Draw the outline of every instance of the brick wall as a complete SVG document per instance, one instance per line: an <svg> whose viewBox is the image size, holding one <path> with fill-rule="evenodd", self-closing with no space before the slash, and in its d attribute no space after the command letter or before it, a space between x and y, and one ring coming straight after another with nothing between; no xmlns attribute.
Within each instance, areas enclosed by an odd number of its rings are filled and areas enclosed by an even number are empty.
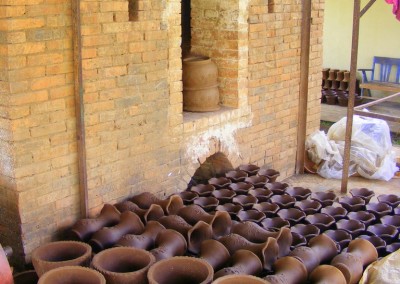
<svg viewBox="0 0 400 284"><path fill-rule="evenodd" d="M278 0L274 1L249 0L207 1L192 0L193 31L193 51L210 55L219 67L222 110L207 114L182 113L180 0L152 1L136 1L94 0L81 0L83 89L90 215L95 216L104 203L114 203L143 191L150 191L162 197L184 188L200 162L217 151L224 151L235 166L248 162L281 170L282 178L293 174L296 154L297 120L298 110L301 1ZM20 247L19 258L29 260L30 251L42 243L61 238L63 234L79 217L79 201L76 130L73 88L73 66L71 0L5 0L0 17L0 63L6 67L0 78L1 102L0 129L1 161L10 161L10 167L0 167L1 205L5 204L7 215L18 223L8 237L1 228L11 226L0 222L0 242ZM312 44L310 65L308 133L319 126L319 86L320 82L323 0L315 0L313 7Z"/></svg>

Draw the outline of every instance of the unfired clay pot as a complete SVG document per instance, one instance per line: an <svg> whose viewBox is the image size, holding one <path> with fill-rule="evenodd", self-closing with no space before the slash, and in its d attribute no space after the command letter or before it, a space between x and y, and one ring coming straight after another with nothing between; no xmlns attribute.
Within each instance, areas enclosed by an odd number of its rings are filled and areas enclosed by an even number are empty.
<svg viewBox="0 0 400 284"><path fill-rule="evenodd" d="M108 284L126 284L130 283L145 284L147 283L147 272L151 265L155 263L155 258L151 253L146 250L128 247L115 247L103 251L97 254L93 257L92 266L97 270L104 275Z"/></svg>
<svg viewBox="0 0 400 284"><path fill-rule="evenodd" d="M251 195L238 195L233 198L232 203L241 205L244 209L245 210L249 209L255 204L258 202L257 198Z"/></svg>
<svg viewBox="0 0 400 284"><path fill-rule="evenodd" d="M314 284L347 284L346 280L344 276L340 270L335 267L331 265L321 265L312 271L312 272L309 277L309 280Z"/></svg>
<svg viewBox="0 0 400 284"><path fill-rule="evenodd" d="M269 201L269 200L273 194L271 190L263 188L259 187L261 188L250 189L248 193L253 196L256 197L259 203L261 202L265 202Z"/></svg>
<svg viewBox="0 0 400 284"><path fill-rule="evenodd" d="M235 183L232 183L227 187L235 191L237 195L245 195L250 191L248 190L254 189L254 186L251 184L243 182L239 182Z"/></svg>
<svg viewBox="0 0 400 284"><path fill-rule="evenodd" d="M155 244L155 240L158 234L166 228L157 221L149 221L146 225L145 229L143 233L139 235L129 234L124 235L120 239L116 244L116 246L125 246L138 248L148 250L153 248Z"/></svg>
<svg viewBox="0 0 400 284"><path fill-rule="evenodd" d="M285 189L289 186L287 183L275 182L270 182L272 183L267 183L265 187L272 191L274 195L275 194L283 194L285 193Z"/></svg>
<svg viewBox="0 0 400 284"><path fill-rule="evenodd" d="M191 191L196 192L199 196L204 197L210 196L213 191L215 190L215 187L213 185L209 184L199 184L197 185L192 187L191 190Z"/></svg>
<svg viewBox="0 0 400 284"><path fill-rule="evenodd" d="M199 257L205 260L213 267L214 271L216 271L220 269L226 265L230 258L230 256L229 252L223 244L216 240L210 239L211 240L206 240L202 242L201 247L201 249Z"/></svg>
<svg viewBox="0 0 400 284"><path fill-rule="evenodd" d="M39 277L49 270L65 266L89 266L91 259L91 255L92 251L91 247L87 244L82 242L70 241L56 241L58 242L53 242L42 245L35 249L32 253L32 263Z"/></svg>
<svg viewBox="0 0 400 284"><path fill-rule="evenodd" d="M187 243L184 237L178 232L170 229L167 229L160 232L157 236L155 242L155 248L150 251L155 257L157 261L164 259L170 258L176 256L181 256L185 254L187 250Z"/></svg>
<svg viewBox="0 0 400 284"><path fill-rule="evenodd" d="M389 205L393 208L397 207L400 203L400 198L398 195L392 194L382 194L377 197L377 198L379 202L387 203Z"/></svg>
<svg viewBox="0 0 400 284"><path fill-rule="evenodd" d="M265 214L261 212L254 209L250 209L245 211L243 210L239 212L238 211L237 218L242 222L247 221L251 221L256 223L260 223L262 220L266 218Z"/></svg>
<svg viewBox="0 0 400 284"><path fill-rule="evenodd" d="M363 198L355 196L356 197L342 196L344 197L340 197L338 202L349 212L363 210L365 209L365 201Z"/></svg>
<svg viewBox="0 0 400 284"><path fill-rule="evenodd" d="M322 207L321 203L317 202L319 201L308 199L304 199L306 200L303 200L295 202L294 207L294 208L298 209L302 211L307 215L318 213Z"/></svg>
<svg viewBox="0 0 400 284"><path fill-rule="evenodd" d="M307 245L307 241L305 237L295 232L291 232L292 238L292 243L290 247L291 250L293 250L298 247L305 246Z"/></svg>
<svg viewBox="0 0 400 284"><path fill-rule="evenodd" d="M370 212L375 215L376 218L379 219L386 215L389 215L392 211L392 207L386 203L382 203L380 202L378 203L370 203L366 205L366 209L369 213Z"/></svg>
<svg viewBox="0 0 400 284"><path fill-rule="evenodd" d="M130 211L126 211L121 214L120 222L116 225L112 227L105 227L96 232L92 237L89 242L95 252L98 252L102 250L110 247L114 245L123 235L130 234L141 234L144 230L144 226L138 215Z"/></svg>
<svg viewBox="0 0 400 284"><path fill-rule="evenodd" d="M364 235L360 235L358 238L364 239L369 241L370 242L374 245L378 252L379 256L383 256L386 252L388 247L385 241L381 238L377 236Z"/></svg>
<svg viewBox="0 0 400 284"><path fill-rule="evenodd" d="M357 211L355 212L349 212L347 216L348 219L353 220L357 220L365 224L365 226L369 226L371 224L376 220L375 215L367 211Z"/></svg>
<svg viewBox="0 0 400 284"><path fill-rule="evenodd" d="M311 194L311 190L307 188L301 187L288 187L287 189L286 187L285 193L293 197L298 201L304 200L308 198Z"/></svg>
<svg viewBox="0 0 400 284"><path fill-rule="evenodd" d="M375 195L374 191L370 190L367 188L352 188L354 189L350 189L350 191L349 191L352 196L356 196L361 198L365 200L365 204L368 204L371 198Z"/></svg>
<svg viewBox="0 0 400 284"><path fill-rule="evenodd" d="M381 224L377 224L368 226L366 231L385 240L386 243L389 244L394 240L398 234L398 232L397 228L391 225Z"/></svg>
<svg viewBox="0 0 400 284"><path fill-rule="evenodd" d="M230 261L230 266L222 269L214 273L214 279L216 279L228 275L236 274L257 275L261 272L263 268L262 263L258 256L252 252L248 250L239 250L235 252Z"/></svg>
<svg viewBox="0 0 400 284"><path fill-rule="evenodd" d="M216 284L263 284L269 284L271 283L267 281L258 277L250 275L228 275L217 279L211 283Z"/></svg>
<svg viewBox="0 0 400 284"><path fill-rule="evenodd" d="M70 236L72 240L88 241L92 235L94 233L100 229L106 226L112 226L118 223L120 218L120 213L117 208L110 204L105 204L97 218L86 219L82 219L76 222L72 228L70 232Z"/></svg>
<svg viewBox="0 0 400 284"><path fill-rule="evenodd" d="M278 177L280 176L280 172L273 169L260 169L257 174L260 176L265 176L267 177L269 182L275 182Z"/></svg>
<svg viewBox="0 0 400 284"><path fill-rule="evenodd" d="M231 203L233 197L237 195L236 194L233 190L226 188L221 188L223 189L215 190L211 195L219 200L219 204Z"/></svg>
<svg viewBox="0 0 400 284"><path fill-rule="evenodd" d="M324 232L324 233L337 243L340 247L340 251L341 251L348 246L348 245L352 239L352 235L347 232L343 230L338 229L336 230L328 230Z"/></svg>
<svg viewBox="0 0 400 284"><path fill-rule="evenodd" d="M252 164L249 164L239 165L238 169L244 171L250 176L256 175L260 169L261 168L256 165Z"/></svg>
<svg viewBox="0 0 400 284"><path fill-rule="evenodd" d="M148 221L155 220L155 221L164 216L164 210L157 204L153 204L147 209L142 209L137 205L134 203L130 201L124 201L114 206L122 213L126 211L130 211L136 213L140 218L145 225Z"/></svg>
<svg viewBox="0 0 400 284"><path fill-rule="evenodd" d="M346 231L351 234L353 238L355 238L363 232L365 231L365 224L357 220L351 220L343 219L336 222L336 225L337 229L341 229Z"/></svg>
<svg viewBox="0 0 400 284"><path fill-rule="evenodd" d="M346 209L341 206L327 206L321 209L321 213L323 213L331 216L337 221L345 218L347 214L348 213Z"/></svg>
<svg viewBox="0 0 400 284"><path fill-rule="evenodd" d="M245 171L239 170L234 170L226 173L225 176L230 179L233 183L242 182L243 182L248 175Z"/></svg>
<svg viewBox="0 0 400 284"><path fill-rule="evenodd" d="M74 266L64 266L66 267L61 267L50 270L40 277L38 284L70 284L74 283L97 284L106 284L106 280L102 274L92 269L86 267Z"/></svg>
<svg viewBox="0 0 400 284"><path fill-rule="evenodd" d="M307 241L316 236L319 235L320 231L320 230L317 226L310 224L298 224L296 225L291 227L290 230L293 232L295 232L305 237Z"/></svg>
<svg viewBox="0 0 400 284"><path fill-rule="evenodd" d="M255 188L263 188L268 181L268 178L264 176L260 176L254 175L255 176L250 176L246 178L245 177L245 182L252 184Z"/></svg>
<svg viewBox="0 0 400 284"><path fill-rule="evenodd" d="M395 226L399 231L400 229L400 216L398 215L388 215L384 216L380 219L382 224L390 225Z"/></svg>
<svg viewBox="0 0 400 284"><path fill-rule="evenodd" d="M278 216L275 214L280 210L279 205L268 202L262 202L260 203L255 204L251 207L254 209L264 213L266 216L267 217L274 217Z"/></svg>
<svg viewBox="0 0 400 284"><path fill-rule="evenodd" d="M192 204L195 199L199 197L199 196L196 192L189 190L185 190L187 191L184 191L177 193L182 199L184 203L184 205L188 205Z"/></svg>
<svg viewBox="0 0 400 284"><path fill-rule="evenodd" d="M171 258L162 260L156 263L150 267L148 274L148 278L149 284L192 284L196 283L203 284L207 284L212 282L214 272L212 266L206 261L202 259L190 257L173 257Z"/></svg>
<svg viewBox="0 0 400 284"><path fill-rule="evenodd" d="M317 213L315 214L309 215L305 218L305 222L317 226L321 231L321 232L325 231L329 229L335 224L335 220L333 217L323 213Z"/></svg>
<svg viewBox="0 0 400 284"><path fill-rule="evenodd" d="M152 204L156 204L160 205L163 209L165 214L168 215L172 215L177 213L179 209L183 207L184 206L183 201L181 197L177 195L172 195L166 199L162 199L164 200L158 198L153 194L149 192L146 192L133 196L130 200L136 204L141 208L144 209L149 209Z"/></svg>
<svg viewBox="0 0 400 284"><path fill-rule="evenodd" d="M296 199L289 195L286 194L282 195L277 195L271 196L270 201L271 202L276 204L282 209L287 209L293 207L296 201Z"/></svg>
<svg viewBox="0 0 400 284"><path fill-rule="evenodd" d="M237 219L237 215L243 208L241 205L237 204L230 203L226 203L222 205L219 205L216 207L216 211L223 211L228 212L231 217L231 219Z"/></svg>
<svg viewBox="0 0 400 284"><path fill-rule="evenodd" d="M259 224L265 229L274 231L278 231L282 228L289 228L290 226L290 222L280 217L274 217L272 218L266 218Z"/></svg>
<svg viewBox="0 0 400 284"><path fill-rule="evenodd" d="M196 205L200 206L202 208L206 211L209 212L215 210L219 203L218 199L212 196L208 196L206 197L200 197L194 200L193 204Z"/></svg>
<svg viewBox="0 0 400 284"><path fill-rule="evenodd" d="M292 284L299 284L304 283L307 279L308 273L307 275L307 270L303 263L294 257L287 256L279 259L274 263L274 268L275 274L265 277L266 280L273 284L279 284L283 283Z"/></svg>
<svg viewBox="0 0 400 284"><path fill-rule="evenodd" d="M330 206L331 206L336 199L337 198L335 193L333 192L324 191L321 191L317 192L313 192L310 197L312 200L316 200L321 203L323 207Z"/></svg>
<svg viewBox="0 0 400 284"><path fill-rule="evenodd" d="M227 187L232 183L230 179L226 177L214 177L210 179L209 178L208 183L214 186L217 190L222 188L226 188Z"/></svg>
<svg viewBox="0 0 400 284"><path fill-rule="evenodd" d="M287 209L282 209L279 211L277 213L278 216L288 221L292 225L294 225L300 222L305 219L306 215L305 213L298 209L294 208L291 208Z"/></svg>

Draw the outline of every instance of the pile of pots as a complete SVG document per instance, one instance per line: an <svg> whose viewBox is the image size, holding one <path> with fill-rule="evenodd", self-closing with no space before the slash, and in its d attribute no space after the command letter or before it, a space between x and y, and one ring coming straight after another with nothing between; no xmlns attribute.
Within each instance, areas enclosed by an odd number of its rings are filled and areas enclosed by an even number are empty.
<svg viewBox="0 0 400 284"><path fill-rule="evenodd" d="M398 229L400 225L400 198L393 195L380 195L377 203L369 202L375 193L367 189L351 189L351 195L338 198L333 192L313 192L303 187L292 187L285 183L275 182L280 173L271 169L265 170L253 165L244 165L233 171L227 172L224 177L212 178L206 184L196 185L185 191L160 199L146 191L116 205L106 204L97 218L79 220L70 231L72 241L65 241L50 243L37 248L32 255L33 266L40 277L39 283L66 283L54 281L60 275L97 278L84 283L174 283L264 283L352 283L356 283L360 278L365 267L378 258L399 248ZM92 267L88 268L78 268L74 265Z"/></svg>

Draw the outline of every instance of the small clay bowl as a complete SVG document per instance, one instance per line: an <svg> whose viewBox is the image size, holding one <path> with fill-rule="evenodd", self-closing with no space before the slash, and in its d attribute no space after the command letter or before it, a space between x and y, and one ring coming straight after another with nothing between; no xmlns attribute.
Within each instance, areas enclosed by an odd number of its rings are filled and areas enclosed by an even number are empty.
<svg viewBox="0 0 400 284"><path fill-rule="evenodd" d="M311 194L311 190L307 188L301 187L288 187L285 189L285 193L293 197L298 201L304 200L308 198Z"/></svg>
<svg viewBox="0 0 400 284"><path fill-rule="evenodd" d="M375 195L374 191L370 190L367 188L354 188L349 191L352 196L355 197L359 197L365 200L365 204L368 204L371 198Z"/></svg>
<svg viewBox="0 0 400 284"><path fill-rule="evenodd" d="M380 203L370 203L366 205L366 209L369 213L370 212L375 215L376 218L379 219L386 215L390 214L392 211L392 207L386 203L378 202Z"/></svg>
<svg viewBox="0 0 400 284"><path fill-rule="evenodd" d="M270 198L270 202L277 204L281 209L285 209L292 208L294 205L296 201L297 200L293 197L289 195L283 194L285 195L274 195Z"/></svg>
<svg viewBox="0 0 400 284"><path fill-rule="evenodd" d="M256 175L260 169L261 168L257 166L252 164L247 164L243 165L240 165L238 168L238 170L240 170L244 171L250 176Z"/></svg>
<svg viewBox="0 0 400 284"><path fill-rule="evenodd" d="M227 171L229 172L225 173L225 177L229 178L233 183L242 182L244 182L245 178L249 176L248 175L247 172L240 170L235 170L231 171Z"/></svg>
<svg viewBox="0 0 400 284"><path fill-rule="evenodd" d="M348 213L346 209L341 206L328 206L321 209L321 213L323 213L331 216L337 221L345 218Z"/></svg>
<svg viewBox="0 0 400 284"><path fill-rule="evenodd" d="M391 225L395 227L400 231L400 215L387 215L385 216L384 216L380 219L381 223L387 225Z"/></svg>
<svg viewBox="0 0 400 284"><path fill-rule="evenodd" d="M300 222L305 219L306 215L304 212L298 209L294 208L291 208L287 209L282 209L279 211L277 213L278 216L290 222L291 225L294 225Z"/></svg>
<svg viewBox="0 0 400 284"><path fill-rule="evenodd" d="M280 176L280 172L273 169L261 169L258 171L258 175L261 176L266 176L268 178L269 182L275 182L278 177Z"/></svg>
<svg viewBox="0 0 400 284"><path fill-rule="evenodd" d="M176 194L179 195L183 201L185 205L189 205L192 204L195 199L199 197L199 196L196 192L192 191L188 190L190 191L183 191Z"/></svg>
<svg viewBox="0 0 400 284"><path fill-rule="evenodd" d="M295 224L297 225L290 227L291 231L301 235L305 237L307 241L307 242L312 238L320 234L320 230L317 226L310 224Z"/></svg>
<svg viewBox="0 0 400 284"><path fill-rule="evenodd" d="M323 232L331 228L335 224L335 220L332 216L322 213L315 213L317 214L309 215L304 220L308 223L316 226Z"/></svg>
<svg viewBox="0 0 400 284"><path fill-rule="evenodd" d="M392 207L393 208L397 207L400 203L400 198L398 195L392 194L384 194L377 196L378 201L381 202L386 203Z"/></svg>
<svg viewBox="0 0 400 284"><path fill-rule="evenodd" d="M365 231L365 224L357 220L352 220L342 219L338 221L337 220L336 225L337 229L341 229L344 230L352 235L353 239Z"/></svg>
<svg viewBox="0 0 400 284"><path fill-rule="evenodd" d="M320 191L318 192L313 192L310 197L313 200L315 200L321 203L323 208L324 207L329 206L333 204L337 197L335 193L333 192L326 192Z"/></svg>
<svg viewBox="0 0 400 284"><path fill-rule="evenodd" d="M198 185L191 187L191 189L190 190L197 193L200 197L204 197L211 196L212 192L216 189L215 188L213 185L209 184L198 184Z"/></svg>
<svg viewBox="0 0 400 284"><path fill-rule="evenodd" d="M250 183L251 184L256 188L263 188L266 184L268 182L268 178L264 176L260 176L254 175L256 176L250 176L246 178L244 182Z"/></svg>
<svg viewBox="0 0 400 284"><path fill-rule="evenodd" d="M217 178L215 177L208 180L208 184L214 185L213 186L217 189L219 189L227 187L232 183L230 179L226 177L219 177Z"/></svg>
<svg viewBox="0 0 400 284"><path fill-rule="evenodd" d="M264 188L257 188L249 190L248 194L249 194L256 197L259 203L260 202L265 202L269 201L270 198L273 194L271 190Z"/></svg>
<svg viewBox="0 0 400 284"><path fill-rule="evenodd" d="M291 250L295 249L296 247L305 246L307 245L307 241L305 237L295 232L291 232L292 238Z"/></svg>
<svg viewBox="0 0 400 284"><path fill-rule="evenodd" d="M357 220L365 224L366 227L370 225L376 220L375 215L367 211L358 211L356 212L349 212L347 216L347 217L350 221L352 219Z"/></svg>
<svg viewBox="0 0 400 284"><path fill-rule="evenodd" d="M398 233L397 228L391 225L381 224L377 224L368 226L366 231L371 234L379 237L383 239L388 244L392 243L397 235Z"/></svg>
<svg viewBox="0 0 400 284"><path fill-rule="evenodd" d="M237 183L233 183L228 186L228 188L229 188L236 192L237 195L243 194L244 195L248 194L249 190L255 189L253 188L255 187L251 184L243 182L239 182Z"/></svg>
<svg viewBox="0 0 400 284"><path fill-rule="evenodd" d="M328 230L324 232L324 233L337 243L340 247L340 249L341 251L348 246L348 245L352 239L352 238L351 234L344 230L340 229L336 230Z"/></svg>
<svg viewBox="0 0 400 284"><path fill-rule="evenodd" d="M198 197L198 198L194 200L193 204L198 205L203 208L207 212L215 210L215 208L219 205L219 201L215 197L209 196L207 197Z"/></svg>
<svg viewBox="0 0 400 284"><path fill-rule="evenodd" d="M265 229L272 231L279 231L280 229L285 227L288 228L290 227L290 222L280 217L274 217L272 218L265 218L265 219L261 221L260 225Z"/></svg>
<svg viewBox="0 0 400 284"><path fill-rule="evenodd" d="M216 211L225 211L229 213L232 219L236 219L237 214L242 210L243 210L243 207L241 205L237 204L230 203L226 203L222 205L218 205L216 208Z"/></svg>
<svg viewBox="0 0 400 284"><path fill-rule="evenodd" d="M251 221L257 223L259 223L266 218L265 214L261 212L254 209L250 209L245 211L243 210L239 212L238 211L237 218L242 222L247 221Z"/></svg>
<svg viewBox="0 0 400 284"><path fill-rule="evenodd" d="M400 243L398 242L397 242L386 246L386 253L390 254L391 253L392 253L400 249Z"/></svg>
<svg viewBox="0 0 400 284"><path fill-rule="evenodd" d="M220 189L213 191L212 196L218 199L220 204L230 203L232 200L235 195L236 197L236 193L232 190L227 188L223 188L221 189Z"/></svg>
<svg viewBox="0 0 400 284"><path fill-rule="evenodd" d="M342 196L344 197L340 197L338 202L342 205L342 207L346 209L349 212L363 210L365 209L365 200L360 197L356 197Z"/></svg>
<svg viewBox="0 0 400 284"><path fill-rule="evenodd" d="M360 235L358 238L364 239L369 241L374 245L377 250L379 255L381 256L386 253L387 244L386 243L383 239L377 236L364 235Z"/></svg>
<svg viewBox="0 0 400 284"><path fill-rule="evenodd" d="M306 200L298 201L294 204L294 208L296 208L303 211L306 215L318 213L322 206L318 201L309 199L304 199Z"/></svg>
<svg viewBox="0 0 400 284"><path fill-rule="evenodd" d="M258 202L257 198L251 195L237 195L232 199L232 203L241 205L242 206L244 210L250 209L252 206Z"/></svg>
<svg viewBox="0 0 400 284"><path fill-rule="evenodd" d="M268 202L263 202L255 204L254 204L252 208L259 211L264 213L266 216L267 217L275 217L277 212L280 210L279 206L276 204L275 204Z"/></svg>
<svg viewBox="0 0 400 284"><path fill-rule="evenodd" d="M278 194L280 195L285 193L285 189L289 186L287 183L275 182L270 182L272 183L268 183L264 186L273 192L273 194Z"/></svg>

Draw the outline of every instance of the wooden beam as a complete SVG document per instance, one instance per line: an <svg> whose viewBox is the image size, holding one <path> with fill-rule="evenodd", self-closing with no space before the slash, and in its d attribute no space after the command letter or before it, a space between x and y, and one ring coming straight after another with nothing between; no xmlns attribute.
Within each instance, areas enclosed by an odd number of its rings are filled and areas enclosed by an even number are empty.
<svg viewBox="0 0 400 284"><path fill-rule="evenodd" d="M74 86L75 104L77 141L78 159L79 191L80 189L80 210L82 218L88 218L88 196L87 175L86 154L85 131L84 113L83 94L82 64L82 52L81 33L80 0L72 0L72 15L73 37L73 50L74 58L73 62L74 76Z"/></svg>
<svg viewBox="0 0 400 284"><path fill-rule="evenodd" d="M297 147L296 170L296 174L304 174L305 146L307 123L308 90L309 64L310 43L311 21L311 0L302 0L302 11L301 34L300 69L299 103L298 118Z"/></svg>
<svg viewBox="0 0 400 284"><path fill-rule="evenodd" d="M360 0L354 0L353 23L352 45L351 54L350 77L349 100L348 99L347 117L346 126L345 141L344 156L342 177L341 186L341 193L347 193L347 189L349 174L350 157L350 153L352 133L352 129L354 109L355 94L356 86L356 77L357 67L358 51L359 35L360 13Z"/></svg>
<svg viewBox="0 0 400 284"><path fill-rule="evenodd" d="M367 3L365 7L361 10L360 15L360 19L369 9L376 1L377 0L370 0L369 3Z"/></svg>

